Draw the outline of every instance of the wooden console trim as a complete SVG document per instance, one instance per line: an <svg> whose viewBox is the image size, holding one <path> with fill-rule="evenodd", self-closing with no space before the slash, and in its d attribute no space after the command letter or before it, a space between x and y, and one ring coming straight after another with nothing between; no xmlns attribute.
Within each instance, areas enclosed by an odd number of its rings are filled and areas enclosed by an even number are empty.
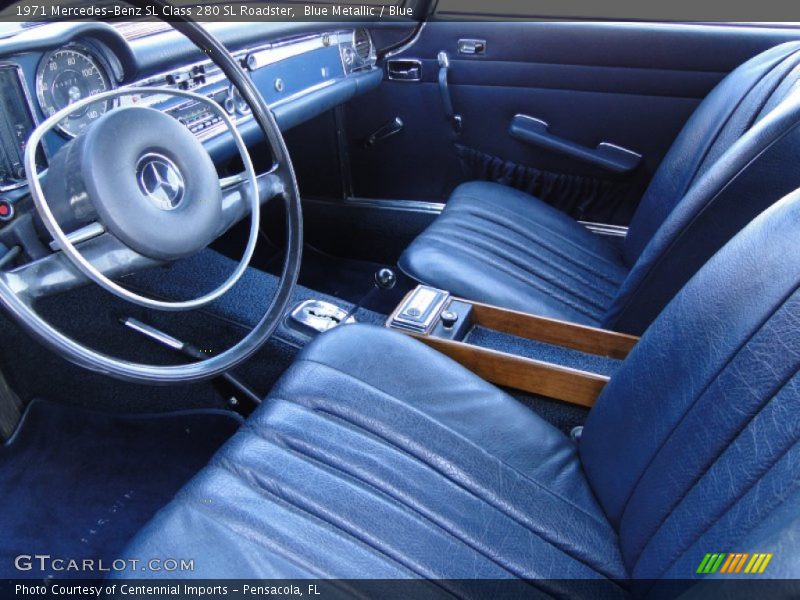
<svg viewBox="0 0 800 600"><path fill-rule="evenodd" d="M584 406L591 407L609 380L609 376L515 355L437 336L397 329L416 338L458 362L484 379L496 384ZM451 300L471 305L469 327L479 326L506 334L614 359L624 359L640 339L635 336L502 308L458 298ZM394 317L414 290L412 290L388 319L387 326L391 327Z"/></svg>
<svg viewBox="0 0 800 600"><path fill-rule="evenodd" d="M596 399L609 380L606 376L484 348L461 342L425 335L405 332L453 359L484 379L496 384L553 398L588 407L593 406Z"/></svg>
<svg viewBox="0 0 800 600"><path fill-rule="evenodd" d="M516 311L470 301L464 301L472 305L472 323L493 330L528 339L573 349L592 354L618 359L624 359L640 339L636 336L620 333Z"/></svg>

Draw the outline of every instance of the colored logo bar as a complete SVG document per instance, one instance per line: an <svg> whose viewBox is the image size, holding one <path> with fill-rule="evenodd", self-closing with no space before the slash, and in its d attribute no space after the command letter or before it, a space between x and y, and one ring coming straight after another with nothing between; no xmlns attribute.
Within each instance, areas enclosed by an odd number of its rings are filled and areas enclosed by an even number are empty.
<svg viewBox="0 0 800 600"><path fill-rule="evenodd" d="M722 574L759 574L764 572L767 566L773 557L773 553L707 553L704 557L697 569L697 574L713 574L718 572Z"/></svg>

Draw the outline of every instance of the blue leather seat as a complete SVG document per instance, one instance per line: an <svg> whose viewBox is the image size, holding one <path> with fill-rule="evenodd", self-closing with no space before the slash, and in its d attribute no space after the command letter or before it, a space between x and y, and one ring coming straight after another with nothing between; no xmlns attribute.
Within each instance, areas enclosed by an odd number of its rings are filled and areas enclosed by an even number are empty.
<svg viewBox="0 0 800 600"><path fill-rule="evenodd" d="M687 280L731 237L768 206L800 185L800 172L795 167L800 151L800 95L794 92L800 75L800 44L792 42L774 48L748 61L724 79L697 108L662 162L637 209L622 247L591 233L570 218L532 196L498 184L472 181L457 188L437 220L411 244L400 259L400 268L415 279L469 299L557 318L640 335Z"/></svg>
<svg viewBox="0 0 800 600"><path fill-rule="evenodd" d="M604 390L590 414L577 444L518 402L418 341L388 330L364 325L344 326L322 335L305 349L258 410L194 480L140 532L125 554L126 558L180 557L195 560L193 573L136 572L136 576L255 578L527 578L548 593L597 598L598 588L575 586L569 579L596 579L610 596L655 591L671 579L694 578L706 552L770 552L774 555L763 577L800 577L800 290L799 254L800 192L776 204L731 241L683 289L656 320ZM463 581L442 582L456 589Z"/></svg>

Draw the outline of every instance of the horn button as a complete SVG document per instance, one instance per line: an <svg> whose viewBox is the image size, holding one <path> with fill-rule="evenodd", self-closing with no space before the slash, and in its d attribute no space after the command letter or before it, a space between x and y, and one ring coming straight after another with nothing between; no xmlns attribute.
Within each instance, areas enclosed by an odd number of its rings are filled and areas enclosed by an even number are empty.
<svg viewBox="0 0 800 600"><path fill-rule="evenodd" d="M151 108L129 107L115 110L98 119L87 131L64 146L51 161L45 189L49 201L61 223L76 220L75 210L86 212L74 199L84 197L91 203L91 217L98 217L109 231L131 248L144 255L161 260L173 260L194 254L218 237L222 214L222 195L216 168L203 146L185 126L174 118Z"/></svg>
<svg viewBox="0 0 800 600"><path fill-rule="evenodd" d="M141 192L158 207L163 210L174 210L181 204L185 191L185 181L177 166L168 158L156 153L148 153L140 159L137 169L137 179Z"/></svg>

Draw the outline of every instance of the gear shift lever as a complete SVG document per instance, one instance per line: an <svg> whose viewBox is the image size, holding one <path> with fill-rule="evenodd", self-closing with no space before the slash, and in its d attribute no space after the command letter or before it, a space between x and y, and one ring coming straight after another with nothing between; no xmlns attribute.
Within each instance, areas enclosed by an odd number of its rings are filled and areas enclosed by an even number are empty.
<svg viewBox="0 0 800 600"><path fill-rule="evenodd" d="M374 276L374 285L350 310L345 318L340 322L345 323L352 316L373 296L376 291L383 290L390 290L394 288L397 282L397 274L392 268L384 267L377 270Z"/></svg>
<svg viewBox="0 0 800 600"><path fill-rule="evenodd" d="M394 288L397 282L397 276L394 270L387 268L382 268L375 272L375 286L380 289L385 290L389 290Z"/></svg>

